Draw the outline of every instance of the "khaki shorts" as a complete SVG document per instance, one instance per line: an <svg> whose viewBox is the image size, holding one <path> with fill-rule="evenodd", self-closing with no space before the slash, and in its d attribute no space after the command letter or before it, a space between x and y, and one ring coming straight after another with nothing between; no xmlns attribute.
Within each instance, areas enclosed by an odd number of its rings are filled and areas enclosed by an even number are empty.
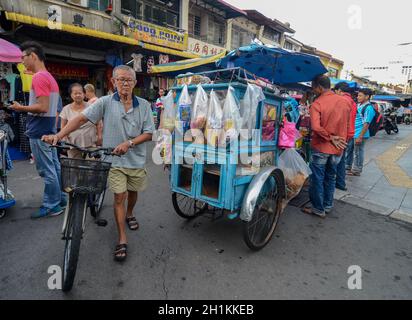
<svg viewBox="0 0 412 320"><path fill-rule="evenodd" d="M124 193L127 191L137 192L144 191L147 186L147 173L146 169L138 169L116 168L111 168L109 174L108 178L109 182L109 186L112 192L116 194Z"/></svg>

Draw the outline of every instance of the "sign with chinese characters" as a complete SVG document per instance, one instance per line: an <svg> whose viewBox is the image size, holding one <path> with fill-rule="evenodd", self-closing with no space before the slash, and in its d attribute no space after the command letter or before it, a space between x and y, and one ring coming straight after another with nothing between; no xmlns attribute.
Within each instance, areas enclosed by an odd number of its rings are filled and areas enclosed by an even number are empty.
<svg viewBox="0 0 412 320"><path fill-rule="evenodd" d="M226 50L225 48L213 45L190 37L188 41L189 47L188 51L195 54L203 56L212 55L216 55Z"/></svg>
<svg viewBox="0 0 412 320"><path fill-rule="evenodd" d="M187 49L187 41L188 37L187 33L181 33L153 24L143 21L135 19L129 17L126 19L127 23L127 32L128 36L133 38L139 41L150 43L183 51Z"/></svg>

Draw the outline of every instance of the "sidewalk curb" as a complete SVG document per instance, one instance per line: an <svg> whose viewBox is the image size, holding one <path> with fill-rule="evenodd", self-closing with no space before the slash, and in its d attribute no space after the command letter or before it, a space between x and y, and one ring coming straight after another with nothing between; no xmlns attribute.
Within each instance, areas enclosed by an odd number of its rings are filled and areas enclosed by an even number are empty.
<svg viewBox="0 0 412 320"><path fill-rule="evenodd" d="M390 208L385 207L369 201L356 197L352 195L348 192L337 191L335 194L335 200L355 206L384 216L392 219L401 221L412 224L412 214L405 212L401 210Z"/></svg>
<svg viewBox="0 0 412 320"><path fill-rule="evenodd" d="M357 197L349 194L338 200L355 206L364 209L377 213L384 216L389 216L393 213L394 209L388 208Z"/></svg>
<svg viewBox="0 0 412 320"><path fill-rule="evenodd" d="M407 213L402 211L403 210L395 210L390 217L391 218L398 220L400 220L404 222L411 223L412 225L412 214Z"/></svg>

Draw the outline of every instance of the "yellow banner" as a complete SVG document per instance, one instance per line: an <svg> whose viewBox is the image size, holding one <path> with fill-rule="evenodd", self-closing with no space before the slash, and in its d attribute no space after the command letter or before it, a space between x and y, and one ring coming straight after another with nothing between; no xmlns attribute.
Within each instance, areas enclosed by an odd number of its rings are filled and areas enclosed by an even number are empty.
<svg viewBox="0 0 412 320"><path fill-rule="evenodd" d="M129 17L127 25L128 25L128 35L134 39L140 41L151 43L167 47L184 51L188 48L188 33L181 33L143 21L135 19Z"/></svg>

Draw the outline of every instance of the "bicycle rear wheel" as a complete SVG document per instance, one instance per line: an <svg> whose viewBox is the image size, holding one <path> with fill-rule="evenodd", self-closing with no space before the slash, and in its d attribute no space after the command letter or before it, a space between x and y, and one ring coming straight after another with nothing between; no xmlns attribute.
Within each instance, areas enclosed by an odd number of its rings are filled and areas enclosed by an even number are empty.
<svg viewBox="0 0 412 320"><path fill-rule="evenodd" d="M62 288L63 292L67 292L72 289L77 267L80 249L80 245L83 231L83 220L85 209L87 202L87 194L78 194L74 196L69 209L69 216L66 229L65 236L66 241L65 246L63 266L63 284Z"/></svg>

